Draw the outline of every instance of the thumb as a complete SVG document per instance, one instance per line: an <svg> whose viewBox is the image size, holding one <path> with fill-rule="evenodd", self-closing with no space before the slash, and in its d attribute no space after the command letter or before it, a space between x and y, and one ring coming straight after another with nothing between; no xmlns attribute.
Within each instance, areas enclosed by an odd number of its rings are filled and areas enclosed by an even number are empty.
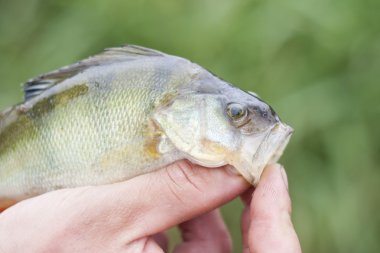
<svg viewBox="0 0 380 253"><path fill-rule="evenodd" d="M258 185L254 192L250 207L250 224L248 241L250 252L258 252L263 253L267 252L288 253L296 253L301 251L299 242L291 221L291 202L288 190L288 183L285 171L283 167L279 165L273 165L266 168Z"/></svg>

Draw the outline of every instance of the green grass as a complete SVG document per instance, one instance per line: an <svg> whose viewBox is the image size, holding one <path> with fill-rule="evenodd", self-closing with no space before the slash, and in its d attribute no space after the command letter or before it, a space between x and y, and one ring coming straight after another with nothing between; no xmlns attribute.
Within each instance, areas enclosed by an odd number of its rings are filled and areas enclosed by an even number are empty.
<svg viewBox="0 0 380 253"><path fill-rule="evenodd" d="M168 0L156 1L142 0L130 1L110 0L78 1L18 0L10 1L0 0L0 108L6 107L22 100L20 83L39 74L73 62L100 51L104 48L128 43L142 45L185 57L205 67L233 84L256 92L273 106L284 121L290 124L296 131L282 160L288 170L293 206L293 217L304 252L376 252L380 247L380 199L379 195L380 115L380 2L376 0L355 1L351 0L322 0L290 1L272 0L261 1L233 0ZM222 209L234 237L236 253L240 251L239 216L243 206L237 201Z"/></svg>

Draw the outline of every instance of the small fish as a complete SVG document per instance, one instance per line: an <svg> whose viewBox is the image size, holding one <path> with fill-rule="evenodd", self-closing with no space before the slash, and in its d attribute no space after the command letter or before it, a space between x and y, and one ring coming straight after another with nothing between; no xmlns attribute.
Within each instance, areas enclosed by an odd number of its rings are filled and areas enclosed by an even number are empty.
<svg viewBox="0 0 380 253"><path fill-rule="evenodd" d="M260 99L255 93L245 92L224 81L198 65L188 60L143 47L128 45L121 47L107 49L102 53L68 66L27 81L24 85L25 101L0 113L0 208L5 208L15 202L54 190L89 185L99 185L122 181L157 169L178 160L187 159L194 163L208 167L217 167L228 164L233 165L245 179L256 185L265 166L278 160L288 142L293 130L282 122L271 107Z"/></svg>

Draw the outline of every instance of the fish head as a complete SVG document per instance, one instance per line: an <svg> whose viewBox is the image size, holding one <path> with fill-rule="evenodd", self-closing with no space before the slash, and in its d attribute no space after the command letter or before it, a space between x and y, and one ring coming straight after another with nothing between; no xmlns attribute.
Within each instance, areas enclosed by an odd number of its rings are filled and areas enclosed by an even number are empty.
<svg viewBox="0 0 380 253"><path fill-rule="evenodd" d="M219 79L219 85L200 85L192 92L185 92L177 97L169 104L157 111L154 118L173 145L184 154L185 158L197 164L208 167L217 167L228 164L233 165L245 179L254 185L256 185L265 166L270 163L274 163L279 159L293 132L292 128L283 123L271 107L259 98L256 94L243 91L227 84Z"/></svg>
<svg viewBox="0 0 380 253"><path fill-rule="evenodd" d="M252 92L244 92L234 87L225 104L226 115L228 116L230 124L239 132L240 144L237 150L233 151L226 157L226 161L237 169L243 177L254 185L258 183L263 170L268 164L272 164L278 161L287 145L293 132L291 127L283 123L272 107L265 102Z"/></svg>

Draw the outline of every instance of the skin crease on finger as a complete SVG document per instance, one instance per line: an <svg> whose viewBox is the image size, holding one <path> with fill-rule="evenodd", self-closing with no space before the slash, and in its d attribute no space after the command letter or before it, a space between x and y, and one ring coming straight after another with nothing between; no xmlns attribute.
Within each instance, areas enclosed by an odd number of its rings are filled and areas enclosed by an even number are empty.
<svg viewBox="0 0 380 253"><path fill-rule="evenodd" d="M233 174L224 168L210 169L195 165L185 161L180 161L161 170L134 178L126 182L96 187L85 187L73 189L68 189L52 192L22 202L8 209L0 215L0 237L4 238L3 242L12 242L17 237L17 243L1 244L0 249L6 252L25 252L25 248L30 252L126 252L126 245L149 245L155 241L147 239L153 235L212 210L232 200L249 188L249 184L242 178Z"/></svg>

